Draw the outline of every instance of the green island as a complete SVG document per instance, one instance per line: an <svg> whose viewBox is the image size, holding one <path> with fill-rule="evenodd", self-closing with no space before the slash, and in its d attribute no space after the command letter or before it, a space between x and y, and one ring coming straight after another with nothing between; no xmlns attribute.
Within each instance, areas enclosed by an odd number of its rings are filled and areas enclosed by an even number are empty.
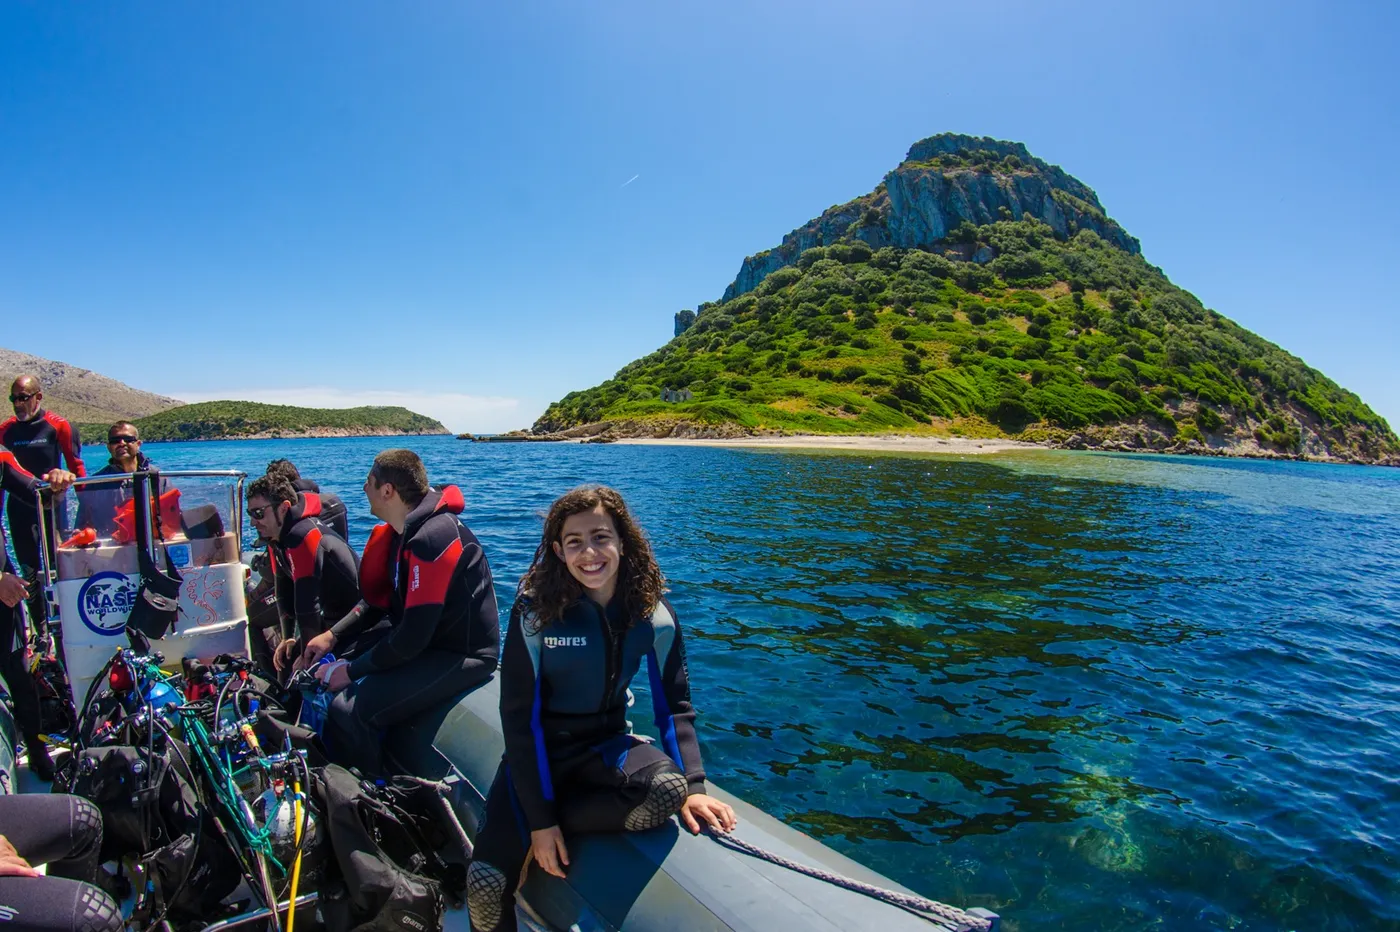
<svg viewBox="0 0 1400 932"><path fill-rule="evenodd" d="M418 435L449 433L440 422L402 407L386 406L369 406L341 409L322 409L239 401L209 401L175 407L133 420L140 430L143 441L171 441L315 437ZM110 424L80 424L80 434L87 442L102 443Z"/></svg>
<svg viewBox="0 0 1400 932"><path fill-rule="evenodd" d="M1065 447L1246 455L1400 464L1400 442L1388 424L1359 398L1282 348L1209 309L1141 256L1138 242L1107 216L1093 191L1055 166L1032 157L1020 143L946 134L917 142L906 159L871 194L831 209L786 237L780 247L749 257L722 299L676 314L675 339L598 386L571 393L549 406L530 431L532 437L730 437L768 433L841 434L893 433L1012 438Z"/></svg>

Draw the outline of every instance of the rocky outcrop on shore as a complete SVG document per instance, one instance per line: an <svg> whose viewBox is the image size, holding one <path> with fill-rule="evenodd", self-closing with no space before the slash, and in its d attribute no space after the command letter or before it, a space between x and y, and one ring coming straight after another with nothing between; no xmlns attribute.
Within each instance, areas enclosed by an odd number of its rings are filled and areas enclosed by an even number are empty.
<svg viewBox="0 0 1400 932"><path fill-rule="evenodd" d="M1358 449L1335 445L1330 448L1320 444L1305 444L1301 452L1289 452L1261 443L1253 436L1233 435L1199 439L1168 435L1164 430L1149 423L1139 422L1070 430L1064 429L1045 429L1030 431L1018 438L1032 441L1053 449L1131 453L1152 453L1351 464L1400 467L1400 456L1385 452L1368 453Z"/></svg>
<svg viewBox="0 0 1400 932"><path fill-rule="evenodd" d="M692 440L715 439L728 440L759 436L782 436L789 432L773 430L752 430L732 424L705 424L683 419L624 419L585 424L558 430L515 431L499 435L459 435L459 439L469 439L481 442L603 442L622 439L683 439Z"/></svg>
<svg viewBox="0 0 1400 932"><path fill-rule="evenodd" d="M1076 430L1038 428L1004 438L984 438L988 446L999 443L1026 444L1060 450L1229 457L1373 465L1400 467L1400 456L1383 453L1372 457L1352 449L1332 449L1319 445L1299 453L1284 452L1259 443L1256 438L1241 436L1216 437L1199 440L1168 435L1161 427L1145 421ZM813 435L784 430L753 430L730 424L705 424L679 419L626 419L601 421L553 431L519 431L493 436L459 435L459 439L470 439L482 442L608 443L627 440L736 441L751 439L801 438L819 447L825 438L835 447L853 440L898 437L916 440L922 437L934 445L945 439L932 435ZM950 439L968 440L955 435Z"/></svg>

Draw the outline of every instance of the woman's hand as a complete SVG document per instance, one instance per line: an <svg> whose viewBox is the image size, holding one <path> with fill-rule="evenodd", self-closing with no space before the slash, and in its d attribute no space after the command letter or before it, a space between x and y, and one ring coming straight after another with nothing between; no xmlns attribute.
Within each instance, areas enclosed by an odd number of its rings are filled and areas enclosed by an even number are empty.
<svg viewBox="0 0 1400 932"><path fill-rule="evenodd" d="M13 608L26 598L28 594L27 586L23 578L15 574L0 570L0 602L9 608Z"/></svg>
<svg viewBox="0 0 1400 932"><path fill-rule="evenodd" d="M13 876L36 877L40 876L39 872L29 865L27 861L19 855L10 842L4 836L0 834L0 876Z"/></svg>
<svg viewBox="0 0 1400 932"><path fill-rule="evenodd" d="M687 797L680 811L681 819L692 834L699 834L702 820L718 833L728 833L737 826L737 817L731 806L719 800L704 794L696 794Z"/></svg>
<svg viewBox="0 0 1400 932"><path fill-rule="evenodd" d="M569 858L561 829L557 825L531 832L531 853L536 861L548 873L560 878L565 878L565 869L569 864Z"/></svg>

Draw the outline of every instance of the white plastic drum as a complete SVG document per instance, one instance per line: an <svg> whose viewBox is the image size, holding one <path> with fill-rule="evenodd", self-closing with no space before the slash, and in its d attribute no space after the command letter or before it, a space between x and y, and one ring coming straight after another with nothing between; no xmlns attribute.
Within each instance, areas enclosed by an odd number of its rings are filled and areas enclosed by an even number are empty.
<svg viewBox="0 0 1400 932"><path fill-rule="evenodd" d="M134 546L105 545L85 549L66 562L64 551L59 552L60 579L53 587L62 629L64 659L75 702L81 707L91 684L117 650L126 647L125 625L141 585ZM248 656L247 615L244 594L245 566L240 562L223 562L220 558L237 553L231 533L226 541L193 541L167 544L171 562L182 575L178 617L174 631L151 645L165 656L164 668L178 671L181 659L189 657L208 660L222 653Z"/></svg>

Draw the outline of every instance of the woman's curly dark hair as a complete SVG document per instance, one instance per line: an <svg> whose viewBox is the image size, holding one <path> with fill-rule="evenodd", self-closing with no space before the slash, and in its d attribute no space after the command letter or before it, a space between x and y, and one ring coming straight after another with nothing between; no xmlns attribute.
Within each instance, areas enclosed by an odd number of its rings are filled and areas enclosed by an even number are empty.
<svg viewBox="0 0 1400 932"><path fill-rule="evenodd" d="M601 505L613 520L621 546L621 559L616 590L623 595L629 620L650 617L664 592L664 580L646 535L631 515L621 495L609 487L594 485L575 488L555 501L545 519L542 538L529 569L520 582L517 594L529 600L528 614L539 627L544 627L560 619L567 608L584 596L583 586L571 575L565 562L554 553L553 544L561 541L564 523L571 516L593 510Z"/></svg>

